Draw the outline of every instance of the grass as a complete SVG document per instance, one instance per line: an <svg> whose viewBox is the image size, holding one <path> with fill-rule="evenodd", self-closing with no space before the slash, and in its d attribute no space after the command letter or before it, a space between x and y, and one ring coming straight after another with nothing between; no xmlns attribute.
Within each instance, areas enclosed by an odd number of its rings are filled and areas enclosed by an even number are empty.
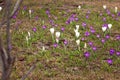
<svg viewBox="0 0 120 80"><path fill-rule="evenodd" d="M119 18L115 12L114 14L114 7L108 6L109 11L116 16L113 18L109 15L106 12L102 7L102 5L104 2L98 6L95 4L91 2L87 1L83 4L81 9L82 10L78 11L77 6L69 5L67 5L71 3L67 2L63 3L64 2L58 2L57 7L54 3L48 4L42 4L42 6L38 7L39 4L37 2L33 3L31 0L29 4L26 0L21 7L19 11L16 19L12 19L12 21L13 25L11 26L12 44L12 49L11 53L15 56L16 56L16 61L12 72L11 79L12 80L19 80L29 69L36 61L38 63L37 64L36 68L32 71L26 80L80 80L118 80L120 79L119 75L120 67L119 69L120 63L120 56L116 56L116 52L112 55L109 54L109 49L113 49L120 52L120 40L116 40L116 35L120 35L119 25L120 17ZM58 44L58 47L54 48L54 44L52 40L50 31L48 30L53 27L55 28L55 32L58 31L62 32L61 33L60 40ZM110 31L102 32L102 25L106 23L110 23L113 25L111 29L111 33L109 32ZM75 14L75 18L78 18L78 21L74 21L69 24L66 24L66 22L70 17L73 14ZM74 30L76 25L80 25L79 32L80 32L80 36L81 37L77 38L75 36ZM105 39L105 34L109 34L110 38L103 44L100 40ZM93 42L93 45L98 48L95 52L92 48L88 43L89 41ZM80 38L80 50L78 50L78 46L76 44L75 40ZM86 51L90 52L90 57L88 58L87 59L84 55L85 50ZM112 59L113 61L112 65L110 65L105 61L108 59ZM27 35L28 37L28 32L32 33L31 34L30 38L27 44L26 37ZM90 26L93 26L95 33L94 34L90 32ZM33 10L33 12L30 19L28 10L31 9ZM49 20L53 20L56 25L54 26L50 24ZM85 35L86 30L87 31L91 34L87 38ZM50 19L46 13L47 8L50 12ZM81 25L84 21L87 25L85 28ZM68 40L68 43L65 47L64 43L64 40ZM27 6L27 10L23 10L23 5ZM109 5L111 5L113 0L111 0L111 2L107 1L105 3L109 3ZM84 44L87 43L87 47L87 49L84 49ZM107 21L105 22L101 20L105 17ZM86 19L86 18L86 14L88 14L90 18ZM46 29L43 29L43 25L47 25ZM100 36L100 38L95 37L98 33ZM66 30L62 31L61 30L62 27L66 28L64 29ZM35 32L31 29L36 28ZM114 19L118 17L119 21ZM45 51L42 50L44 45ZM91 13L89 14L86 12L90 11ZM104 15L100 16L100 14L101 13ZM38 19L36 19L36 16L38 16ZM81 40L83 38L85 38L85 40ZM90 5L90 4L94 4L95 5ZM55 39L55 35L54 33L54 37ZM98 3L99 1L95 2ZM77 4L74 5L78 5L78 2ZM5 35L4 33L1 34Z"/></svg>

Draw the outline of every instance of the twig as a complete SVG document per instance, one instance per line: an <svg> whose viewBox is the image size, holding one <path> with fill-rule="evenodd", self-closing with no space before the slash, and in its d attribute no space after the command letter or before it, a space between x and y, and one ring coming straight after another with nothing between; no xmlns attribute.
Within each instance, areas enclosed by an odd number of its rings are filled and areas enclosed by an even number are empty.
<svg viewBox="0 0 120 80"><path fill-rule="evenodd" d="M30 73L35 69L36 65L35 63L32 67L31 65L31 67L25 75L23 75L23 78L22 76L21 80L25 80Z"/></svg>

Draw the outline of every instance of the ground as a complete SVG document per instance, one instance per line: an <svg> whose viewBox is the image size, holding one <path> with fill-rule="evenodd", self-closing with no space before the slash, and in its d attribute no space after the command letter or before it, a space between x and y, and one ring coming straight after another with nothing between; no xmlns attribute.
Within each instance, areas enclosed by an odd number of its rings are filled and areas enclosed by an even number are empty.
<svg viewBox="0 0 120 80"><path fill-rule="evenodd" d="M25 0L21 6L19 11L16 16L12 19L11 23L12 49L11 54L16 57L14 66L12 72L11 76L11 80L20 80L23 75L26 74L29 69L35 64L35 68L31 72L26 79L27 80L120 80L120 54L119 56L113 55L109 55L109 51L112 47L116 52L120 50L120 43L119 45L120 40L116 40L115 37L120 34L120 22L119 24L120 17L118 17L118 22L116 19L118 14L114 13L114 9L117 5L119 12L120 10L120 1L118 0L57 0L54 2L51 0ZM49 30L49 29L53 27L54 27L55 31L59 31L61 32L61 36L59 44L60 45L56 48L53 46L55 42L51 37L51 34ZM76 24L80 25L80 35L81 33L80 40L84 37L86 41L81 41L80 46L80 51L78 46L76 46L75 39L76 41L74 30ZM109 32L103 33L101 28L104 23L112 23L113 27L111 31ZM90 46L87 45L88 49L84 49L84 43L87 43L91 41L95 43L93 44L97 47L97 51L93 51ZM115 19L112 18L106 14L103 8L103 5L107 5L107 8L115 15ZM88 37L84 36L84 33L84 32L88 31L90 32L89 26L93 26L96 32L95 34L89 33L92 34ZM78 21L73 22L69 24L65 23L73 13L77 19L78 17ZM106 41L105 45L99 41L104 38L106 33L110 35L110 39ZM83 53L87 51L90 51L91 56L88 58L85 57ZM4 27L0 30L3 35L2 37L5 38L5 34L4 32L5 28L5 24ZM82 28L82 23L84 22L88 23L87 24L87 28L86 29ZM30 32L31 36L27 44L26 37L28 35L28 32ZM108 59L112 59L113 63L109 65L106 61ZM67 46L63 44L64 40L68 40L68 44ZM87 15L90 10L90 14L89 19L86 19L86 15ZM107 17L107 21L103 23L102 18ZM48 20L53 20L55 24L56 25L51 25L50 21ZM95 35L100 34L102 37L98 39ZM47 15L46 12L48 9L50 12L50 16ZM29 14L29 10L33 10L32 11L31 17ZM78 5L82 6L80 10L78 10ZM66 31L61 31L61 30L64 26L65 30ZM43 26L48 26L44 30ZM43 51L43 46L45 47L45 51ZM100 13L103 13L103 15L99 16ZM32 29L37 29L35 30Z"/></svg>

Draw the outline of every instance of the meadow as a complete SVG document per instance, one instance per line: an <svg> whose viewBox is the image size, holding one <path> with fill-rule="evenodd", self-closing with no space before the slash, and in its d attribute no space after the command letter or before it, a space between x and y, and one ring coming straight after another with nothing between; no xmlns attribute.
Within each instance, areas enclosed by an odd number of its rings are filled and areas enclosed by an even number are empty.
<svg viewBox="0 0 120 80"><path fill-rule="evenodd" d="M16 57L15 62L11 76L11 80L19 80L31 67L31 66L35 64L35 68L28 76L25 80L120 80L120 11L119 0L108 0L104 1L100 0L84 0L86 1L78 0L73 0L69 1L67 0L63 0L55 2L44 0L45 1L34 0L36 1L30 0L25 0L17 13L13 17L11 23L11 37L12 41L11 50L11 54ZM5 28L0 29L4 39L6 34L4 32Z"/></svg>

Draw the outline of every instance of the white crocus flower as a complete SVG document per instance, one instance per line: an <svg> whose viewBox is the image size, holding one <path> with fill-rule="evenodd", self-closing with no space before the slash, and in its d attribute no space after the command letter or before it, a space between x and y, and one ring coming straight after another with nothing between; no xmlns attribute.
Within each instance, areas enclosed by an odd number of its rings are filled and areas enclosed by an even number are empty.
<svg viewBox="0 0 120 80"><path fill-rule="evenodd" d="M108 7L105 5L103 5L103 8L106 9Z"/></svg>
<svg viewBox="0 0 120 80"><path fill-rule="evenodd" d="M80 33L79 32L75 32L75 36L78 38L80 35Z"/></svg>
<svg viewBox="0 0 120 80"><path fill-rule="evenodd" d="M76 25L76 30L79 30L79 25Z"/></svg>
<svg viewBox="0 0 120 80"><path fill-rule="evenodd" d="M28 37L32 36L31 35L29 31L28 32Z"/></svg>
<svg viewBox="0 0 120 80"><path fill-rule="evenodd" d="M45 51L45 46L42 46L42 51Z"/></svg>
<svg viewBox="0 0 120 80"><path fill-rule="evenodd" d="M58 39L60 36L60 32L56 32L56 34L55 34Z"/></svg>
<svg viewBox="0 0 120 80"><path fill-rule="evenodd" d="M53 29L55 28L50 28L50 31L53 36L55 30Z"/></svg>
<svg viewBox="0 0 120 80"><path fill-rule="evenodd" d="M30 8L29 13L31 19L32 10Z"/></svg>
<svg viewBox="0 0 120 80"><path fill-rule="evenodd" d="M85 50L87 48L87 44L85 42L84 46Z"/></svg>
<svg viewBox="0 0 120 80"><path fill-rule="evenodd" d="M111 29L112 25L113 24L108 24L108 28Z"/></svg>
<svg viewBox="0 0 120 80"><path fill-rule="evenodd" d="M0 5L0 10L1 12L2 8Z"/></svg>
<svg viewBox="0 0 120 80"><path fill-rule="evenodd" d="M115 7L115 13L117 13L118 9L118 7Z"/></svg>
<svg viewBox="0 0 120 80"><path fill-rule="evenodd" d="M81 44L80 43L80 40L78 40L80 39L76 40L77 45Z"/></svg>
<svg viewBox="0 0 120 80"><path fill-rule="evenodd" d="M77 31L78 33L78 29L74 29L75 34Z"/></svg>
<svg viewBox="0 0 120 80"><path fill-rule="evenodd" d="M81 8L80 4L78 7L79 11Z"/></svg>
<svg viewBox="0 0 120 80"><path fill-rule="evenodd" d="M57 38L56 37L56 42L59 43L59 39Z"/></svg>
<svg viewBox="0 0 120 80"><path fill-rule="evenodd" d="M105 32L107 29L107 27L102 27L102 31Z"/></svg>

